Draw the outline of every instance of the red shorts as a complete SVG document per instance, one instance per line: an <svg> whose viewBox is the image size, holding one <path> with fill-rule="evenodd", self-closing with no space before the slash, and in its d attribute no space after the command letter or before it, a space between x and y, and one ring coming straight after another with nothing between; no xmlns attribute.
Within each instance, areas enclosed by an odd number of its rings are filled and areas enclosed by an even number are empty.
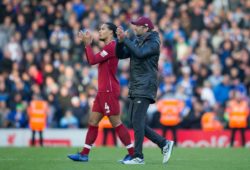
<svg viewBox="0 0 250 170"><path fill-rule="evenodd" d="M92 111L95 112L102 113L104 115L108 116L112 115L116 115L120 114L119 96L120 95L118 95L114 93L98 92L96 97L94 101Z"/></svg>

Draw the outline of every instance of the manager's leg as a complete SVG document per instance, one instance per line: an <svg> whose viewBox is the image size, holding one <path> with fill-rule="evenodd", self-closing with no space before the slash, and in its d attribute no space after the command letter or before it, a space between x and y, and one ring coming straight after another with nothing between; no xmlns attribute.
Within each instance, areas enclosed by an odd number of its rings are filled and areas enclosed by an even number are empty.
<svg viewBox="0 0 250 170"><path fill-rule="evenodd" d="M134 156L136 157L143 158L142 148L143 146L143 142L145 134L145 130L146 114L148 107L150 103L149 101L145 100L142 98L134 98L131 104L133 105L131 113L132 113L132 123L134 131L135 143L135 151Z"/></svg>

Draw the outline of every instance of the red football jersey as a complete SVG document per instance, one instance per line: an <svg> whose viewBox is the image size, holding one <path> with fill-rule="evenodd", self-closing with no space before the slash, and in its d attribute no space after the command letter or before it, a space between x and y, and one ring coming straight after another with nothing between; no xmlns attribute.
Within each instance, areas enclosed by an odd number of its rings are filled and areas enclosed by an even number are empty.
<svg viewBox="0 0 250 170"><path fill-rule="evenodd" d="M116 77L116 75L118 64L118 58L116 57L115 50L116 42L112 40L109 44L105 45L101 51L96 54L94 54L92 49L90 45L85 46L85 50L88 62L92 65L99 64L98 67L98 92L109 92L120 93L120 88L119 83Z"/></svg>

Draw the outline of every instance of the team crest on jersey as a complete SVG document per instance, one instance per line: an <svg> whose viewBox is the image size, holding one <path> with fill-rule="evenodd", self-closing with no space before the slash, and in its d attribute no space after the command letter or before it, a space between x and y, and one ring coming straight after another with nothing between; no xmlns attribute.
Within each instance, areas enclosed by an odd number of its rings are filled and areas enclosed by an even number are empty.
<svg viewBox="0 0 250 170"><path fill-rule="evenodd" d="M100 54L103 58L104 57L109 54L106 52L108 51L102 50Z"/></svg>

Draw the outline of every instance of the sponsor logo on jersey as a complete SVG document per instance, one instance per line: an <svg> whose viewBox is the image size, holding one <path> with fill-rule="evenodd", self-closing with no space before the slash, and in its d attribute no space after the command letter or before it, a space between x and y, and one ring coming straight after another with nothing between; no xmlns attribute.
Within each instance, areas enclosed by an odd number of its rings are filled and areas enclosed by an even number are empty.
<svg viewBox="0 0 250 170"><path fill-rule="evenodd" d="M103 58L104 57L108 55L107 51L103 50L102 50L100 54Z"/></svg>

